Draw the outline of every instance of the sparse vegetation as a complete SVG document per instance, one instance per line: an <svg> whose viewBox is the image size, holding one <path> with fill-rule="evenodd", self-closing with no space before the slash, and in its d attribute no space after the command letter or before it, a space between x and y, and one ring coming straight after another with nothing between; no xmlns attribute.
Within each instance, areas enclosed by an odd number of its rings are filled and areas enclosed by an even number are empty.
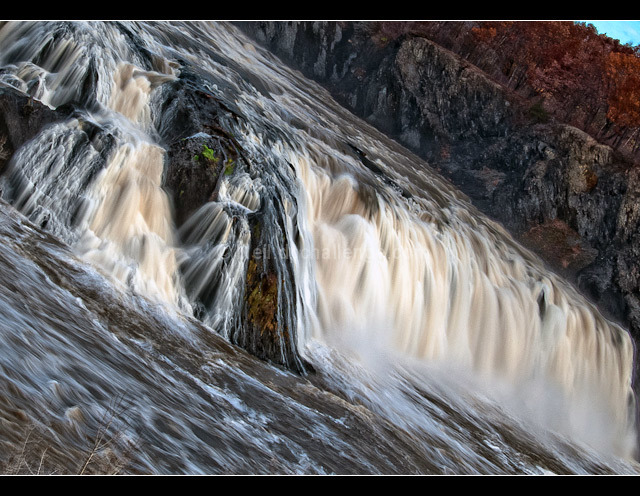
<svg viewBox="0 0 640 496"><path fill-rule="evenodd" d="M226 163L225 161L225 165L224 174L227 176L233 174L235 167L235 163L232 159L227 159Z"/></svg>
<svg viewBox="0 0 640 496"><path fill-rule="evenodd" d="M204 144L202 154L204 158L210 161L217 162L218 160L213 149L209 148L206 144Z"/></svg>
<svg viewBox="0 0 640 496"><path fill-rule="evenodd" d="M115 475L129 472L130 456L136 448L135 444L126 439L122 432L111 432L115 422L122 414L122 397L111 404L99 422L94 435L86 437L89 443L84 449L69 446L60 448L50 427L31 420L24 426L22 436L23 440L16 452L8 454L4 459L0 459L0 474L7 475Z"/></svg>
<svg viewBox="0 0 640 496"><path fill-rule="evenodd" d="M389 41L405 36L424 37L452 51L481 70L495 81L529 103L530 117L546 120L551 117L559 121L579 128L603 143L611 146L636 162L640 159L640 99L639 95L640 67L640 46L623 45L619 41L598 33L593 25L579 22L563 21L386 21L371 23L371 35L374 42Z"/></svg>
<svg viewBox="0 0 640 496"><path fill-rule="evenodd" d="M194 155L194 161L198 162L202 156L207 162L215 164L219 161L219 157L216 156L214 150L203 143L202 153L201 151L201 156L199 155Z"/></svg>
<svg viewBox="0 0 640 496"><path fill-rule="evenodd" d="M545 123L549 121L550 117L548 111L546 110L541 102L535 102L529 109L529 115L535 122L540 123Z"/></svg>

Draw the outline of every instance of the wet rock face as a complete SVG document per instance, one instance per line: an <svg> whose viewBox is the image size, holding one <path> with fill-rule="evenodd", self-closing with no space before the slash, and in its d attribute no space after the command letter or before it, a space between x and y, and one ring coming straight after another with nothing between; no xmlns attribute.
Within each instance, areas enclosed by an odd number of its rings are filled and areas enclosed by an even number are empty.
<svg viewBox="0 0 640 496"><path fill-rule="evenodd" d="M548 263L579 286L610 317L627 326L638 342L640 338L640 279L637 268L640 240L638 218L640 185L637 173L615 156L612 151L575 128L539 119L529 105L523 105L469 64L427 40L406 36L390 41L375 35L373 23L307 22L247 22L236 25L284 61L325 86L339 102L426 160L470 197L474 203L544 257L546 252ZM548 246L554 238L560 246Z"/></svg>
<svg viewBox="0 0 640 496"><path fill-rule="evenodd" d="M41 103L17 91L4 86L0 91L0 173L2 173L11 156L21 145L35 136L42 128L51 123L62 119L71 113L70 109L53 110Z"/></svg>
<svg viewBox="0 0 640 496"><path fill-rule="evenodd" d="M220 102L202 86L203 81L198 79L197 75L185 68L176 80L164 84L158 98L162 100L155 124L163 141L168 144L198 133L206 133L206 130L216 127L221 114L224 110Z"/></svg>
<svg viewBox="0 0 640 496"><path fill-rule="evenodd" d="M246 269L239 321L232 326L229 339L255 356L301 373L310 372L310 367L299 356L296 344L297 331L295 322L296 306L294 279L288 259L283 207L284 197L291 203L286 185L278 181L270 182L272 172L277 176L281 173L265 164L256 166L247 160L241 147L225 127L223 116L242 119L206 90L202 79L186 70L178 80L164 88L162 111L158 127L167 149L164 179L164 185L174 204L176 228L180 229L189 218L206 203L218 201L221 182L226 178L233 179L236 174L259 175L266 184L256 212L247 213L241 209L232 214L240 238L241 223L246 222L250 229L250 248Z"/></svg>
<svg viewBox="0 0 640 496"><path fill-rule="evenodd" d="M47 205L32 201L31 195L37 188L41 198L54 194L55 182L61 183L72 178L85 186L105 167L117 141L111 131L103 128L83 114L75 104L65 104L53 109L24 93L9 86L2 86L0 92L0 192L4 199L13 203L14 207L20 210L34 223L60 235L80 220L83 201L82 195L76 190L68 191L63 208L54 208L49 201ZM34 151L26 150L25 157L34 164L48 163L47 174L55 174L56 181L51 182L49 186L42 184L34 184L31 171L16 167L13 157L25 150L24 145L31 142L39 142ZM49 148L61 151L53 157L60 162L54 165L45 156ZM62 129L64 145L51 137Z"/></svg>
<svg viewBox="0 0 640 496"><path fill-rule="evenodd" d="M270 248L272 244L269 233L270 227L264 225L264 217L257 215L250 220L252 227L252 243L251 256L248 262L245 284L244 325L235 331L232 340L257 357L276 363L296 372L305 374L313 371L313 367L299 355L296 344L296 333L295 320L291 318L295 309L295 299L290 286L293 276L292 269L286 260L274 258Z"/></svg>
<svg viewBox="0 0 640 496"><path fill-rule="evenodd" d="M207 202L216 200L221 178L231 173L238 162L244 160L239 146L233 138L220 124L221 114L229 111L211 94L202 88L202 83L195 74L186 70L177 81L167 84L163 91L164 102L158 115L157 126L167 151L164 179L164 184L174 203L176 224L179 228L192 213Z"/></svg>
<svg viewBox="0 0 640 496"><path fill-rule="evenodd" d="M175 220L178 227L182 225L197 209L207 202L215 200L219 182L222 176L225 162L223 151L216 140L209 135L201 135L182 139L172 144L167 153L167 166L164 179L164 183L173 200L175 211Z"/></svg>

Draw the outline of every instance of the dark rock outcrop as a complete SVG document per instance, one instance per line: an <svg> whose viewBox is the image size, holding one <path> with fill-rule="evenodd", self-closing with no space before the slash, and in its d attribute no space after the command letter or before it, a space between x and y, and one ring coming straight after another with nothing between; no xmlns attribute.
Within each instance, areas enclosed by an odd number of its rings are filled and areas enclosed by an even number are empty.
<svg viewBox="0 0 640 496"><path fill-rule="evenodd" d="M109 129L105 129L90 118L74 103L66 103L56 108L50 107L11 86L1 86L0 93L0 187L4 199L10 202L33 222L57 235L65 232L79 220L83 201L82 192L76 188L65 191L65 200L56 207L47 198L55 194L55 183L72 180L86 187L106 165L116 143L116 138ZM48 163L44 175L53 180L41 182L48 184L34 184L31 170L23 170L15 165L14 156L24 152L23 159L31 164L39 164L52 159L46 157L47 151L56 147L59 153L53 155L55 163ZM31 150L24 151L27 143L35 144ZM32 195L38 196L42 201L33 201Z"/></svg>
<svg viewBox="0 0 640 496"><path fill-rule="evenodd" d="M472 65L427 39L408 35L390 41L380 36L375 22L242 22L236 24L255 40L291 66L326 87L340 103L420 156L471 198L483 211L506 226L515 236L545 259L549 266L571 280L610 317L628 328L638 342L640 338L640 280L637 262L640 249L638 196L640 189L638 173L611 150L575 128L548 120L533 107L494 82Z"/></svg>
<svg viewBox="0 0 640 496"><path fill-rule="evenodd" d="M156 125L167 152L163 183L174 203L176 226L181 226L190 215L205 203L216 199L219 182L223 172L225 161L229 159L230 150L237 157L230 136L219 127L220 114L223 110L220 102L207 92L198 87L197 77L186 70L177 80L165 84L161 91L163 100Z"/></svg>
<svg viewBox="0 0 640 496"><path fill-rule="evenodd" d="M179 229L199 209L209 202L217 202L221 179L243 173L252 178L260 175L261 181L271 184L264 188L255 211L240 208L229 212L234 234L230 237L240 239L243 235L243 225L249 226L250 246L243 290L237 322L230 323L229 339L259 358L284 366L296 372L305 373L311 370L299 355L296 344L296 303L294 281L288 262L289 257L284 223L283 196L289 196L285 181L273 180L270 164L252 164L227 128L227 119L243 119L207 91L203 79L185 67L177 81L168 84L162 89L164 102L157 127L167 150L164 184L174 204L176 225ZM215 292L227 289L218 287L220 281L211 281L208 288L191 296L206 309L215 303ZM232 240L228 250L239 249L239 244ZM216 242L220 240L199 240L200 243ZM185 277L189 293L189 277Z"/></svg>
<svg viewBox="0 0 640 496"><path fill-rule="evenodd" d="M219 183L223 173L224 161L221 157L221 148L216 140L210 135L201 135L182 139L171 144L167 152L167 167L165 172L164 183L173 200L176 226L180 226L200 207L207 202L216 200Z"/></svg>
<svg viewBox="0 0 640 496"><path fill-rule="evenodd" d="M297 335L295 310L296 306L294 288L291 284L295 277L287 257L276 257L271 251L273 226L264 226L265 216L276 223L278 217L267 211L278 207L273 204L268 204L263 212L251 216L251 247L245 283L245 306L243 314L243 326L236 329L232 336L232 340L257 357L284 365L291 370L301 373L308 373L314 369L298 355L296 343Z"/></svg>
<svg viewBox="0 0 640 496"><path fill-rule="evenodd" d="M3 172L9 160L13 154L22 144L31 139L47 125L65 118L71 113L71 109L67 107L55 110L48 107L40 102L29 97L20 92L9 87L0 87L0 174Z"/></svg>

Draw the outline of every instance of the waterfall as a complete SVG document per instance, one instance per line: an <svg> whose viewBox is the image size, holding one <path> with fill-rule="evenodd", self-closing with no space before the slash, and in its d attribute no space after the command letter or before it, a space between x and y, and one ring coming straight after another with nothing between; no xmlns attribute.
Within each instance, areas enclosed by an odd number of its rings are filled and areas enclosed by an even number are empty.
<svg viewBox="0 0 640 496"><path fill-rule="evenodd" d="M501 235L471 218L455 204L437 214L433 209L411 212L400 203L372 197L347 173L330 175L305 157L298 156L310 207L308 223L313 233L317 290L317 323L313 334L341 349L348 349L363 361L380 361L380 356L398 355L474 375L478 378L505 380L519 388L520 399L540 415L564 418L553 420L556 427L593 429L596 424L600 433L613 428L612 438L627 439L632 403L629 372L633 365L633 346L622 329L608 322L560 280L540 269L528 255L501 240ZM560 404L540 402L540 387L548 400L558 394Z"/></svg>
<svg viewBox="0 0 640 496"><path fill-rule="evenodd" d="M128 290L202 322L226 338L257 355L303 373L315 370L332 388L353 387L352 394L400 423L415 406L407 403L405 381L417 384L427 376L459 378L487 391L545 425L622 456L630 456L634 448L633 346L627 331L607 320L586 300L469 203L417 158L338 107L324 92L255 47L232 27L224 23L10 23L0 27L0 82L56 110L72 104L74 113L42 130L14 154L2 178L2 197L36 224L68 243L79 257ZM225 104L216 123L237 149L233 166L214 161L220 172L213 192L178 226L175 207L181 193L166 187L169 141L181 114L172 113L173 84L186 80L187 72L201 78L199 88ZM220 143L222 131L210 132L205 138ZM180 142L197 141L202 136L188 134Z"/></svg>

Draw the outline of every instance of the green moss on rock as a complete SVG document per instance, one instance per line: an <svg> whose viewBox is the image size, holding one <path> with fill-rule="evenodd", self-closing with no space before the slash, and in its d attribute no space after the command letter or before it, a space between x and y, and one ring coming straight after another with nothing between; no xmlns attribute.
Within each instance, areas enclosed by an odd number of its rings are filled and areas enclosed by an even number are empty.
<svg viewBox="0 0 640 496"><path fill-rule="evenodd" d="M262 336L264 333L275 334L278 329L277 315L278 303L278 283L277 276L271 272L264 272L259 270L255 259L251 259L248 264L247 277L247 313L248 323L258 329Z"/></svg>

